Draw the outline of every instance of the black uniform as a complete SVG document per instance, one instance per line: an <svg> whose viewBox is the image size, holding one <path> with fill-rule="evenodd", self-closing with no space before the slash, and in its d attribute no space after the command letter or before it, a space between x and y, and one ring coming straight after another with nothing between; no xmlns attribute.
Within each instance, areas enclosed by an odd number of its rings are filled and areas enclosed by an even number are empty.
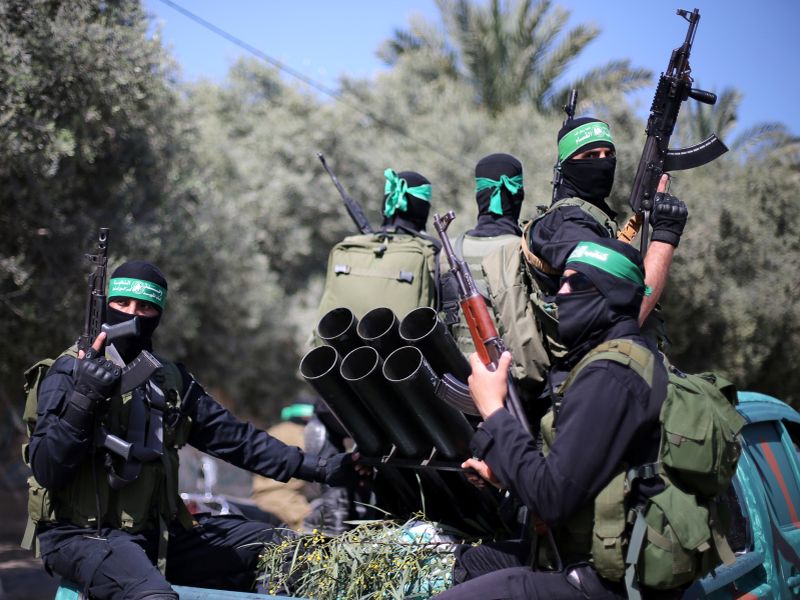
<svg viewBox="0 0 800 600"><path fill-rule="evenodd" d="M132 535L114 528L102 527L99 539L96 528L85 528L66 523L42 523L37 531L45 568L87 588L93 598L136 598L139 591L171 590L169 584L153 565L158 549L158 530ZM171 524L167 560L167 579L175 584L228 589L245 589L252 584L260 546L252 543L271 540L275 532L266 524L234 516L202 517L198 527L188 531L178 523ZM303 460L303 453L299 448L286 445L249 424L237 419L210 396L202 393L187 415L192 421L189 443L198 449L242 468L285 482L296 474ZM92 451L92 441L86 433L78 430L61 417L66 399L73 390L73 358L63 357L54 364L40 386L37 423L30 445L31 468L38 482L49 488L56 489L66 486Z"/></svg>
<svg viewBox="0 0 800 600"><path fill-rule="evenodd" d="M185 440L195 448L247 470L285 482L292 477L341 485L354 476L351 455L341 454L325 459L286 445L248 423L240 421L203 391L182 366L166 365L147 385L136 388L126 400L116 392L121 370L105 358L89 356L81 360L65 355L55 362L38 388L36 425L28 449L28 458L37 484L47 490L32 486L28 511L38 523L36 533L45 568L80 585L93 599L166 600L178 598L153 561L167 556L166 576L171 583L228 589L249 589L252 585L261 542L272 540L275 532L269 525L236 517L202 517L194 528L180 508L177 486L177 446ZM135 313L139 321L139 333L114 341L114 347L128 363L143 350L152 350L151 336L159 323L167 292L167 280L153 264L130 260L116 269L109 280L109 303L106 318L111 325L132 319ZM104 450L95 446L100 423L138 447L154 451L147 456L141 454L106 474L102 468ZM166 549L160 534L170 532ZM53 497L53 505L48 507L42 498ZM128 427L121 425L127 410ZM175 515L175 522L163 523Z"/></svg>
<svg viewBox="0 0 800 600"><path fill-rule="evenodd" d="M659 415L666 391L666 372L660 360L656 361L653 389L633 370L614 361L595 360L581 370L564 396L556 420L557 434L546 459L530 436L506 410L498 410L480 426L473 438L471 446L475 456L486 461L498 478L528 507L553 529L557 527L593 500L612 478L621 463L638 465L656 461L660 435ZM624 584L604 580L588 564L566 565L564 571L534 571L529 566L530 542L510 542L460 550L455 573L456 582L467 581L442 594L442 598L479 598L483 599L518 598L625 598ZM574 365L593 348L605 341L623 338L655 350L640 334L636 318L643 290L610 275L594 273L592 279L600 291L564 296L570 304L558 296L562 322L569 328L561 335L570 351L566 358L569 365ZM654 478L637 487L633 496L642 498L662 489L660 481ZM627 245L627 254L637 252Z"/></svg>

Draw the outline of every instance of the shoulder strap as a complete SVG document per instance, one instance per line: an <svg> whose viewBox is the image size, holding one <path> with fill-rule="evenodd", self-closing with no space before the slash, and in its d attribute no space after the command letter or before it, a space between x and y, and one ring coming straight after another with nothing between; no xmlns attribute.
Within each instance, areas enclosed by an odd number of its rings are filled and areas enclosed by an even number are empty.
<svg viewBox="0 0 800 600"><path fill-rule="evenodd" d="M571 371L558 390L558 395L563 396L582 370L590 363L599 360L609 360L619 363L632 369L646 382L648 386L652 386L655 359L651 351L647 348L630 340L624 339L616 339L607 341L599 345L586 354Z"/></svg>

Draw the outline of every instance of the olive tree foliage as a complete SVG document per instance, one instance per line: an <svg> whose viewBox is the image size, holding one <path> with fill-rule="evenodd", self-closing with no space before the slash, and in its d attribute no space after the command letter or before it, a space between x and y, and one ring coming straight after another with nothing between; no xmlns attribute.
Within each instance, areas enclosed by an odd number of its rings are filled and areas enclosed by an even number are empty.
<svg viewBox="0 0 800 600"><path fill-rule="evenodd" d="M769 393L800 407L800 378L792 360L800 348L800 312L796 301L800 276L800 240L796 234L800 225L800 208L796 201L800 188L800 171L779 166L774 160L751 160L743 164L730 157L681 176L676 191L689 205L690 220L677 252L664 302L664 306L673 347L670 354L678 365L686 370L717 369L735 381L739 387Z"/></svg>
<svg viewBox="0 0 800 600"><path fill-rule="evenodd" d="M106 4L84 1L65 2L1 0L0 5L0 100L3 125L0 129L0 205L0 335L11 342L3 346L0 370L5 395L21 387L21 370L29 361L58 352L80 333L86 266L82 260L100 226L111 227L112 253L125 253L133 248L132 232L139 227L158 227L164 202L172 200L169 179L182 160L172 95L168 87L169 64L157 43L145 41L143 18L136 3Z"/></svg>
<svg viewBox="0 0 800 600"><path fill-rule="evenodd" d="M154 261L166 274L170 289L167 308L156 336L156 348L170 358L186 361L200 380L221 386L231 398L273 398L275 412L281 395L289 392L276 375L284 355L267 339L279 320L265 307L281 305L283 293L263 259L246 253L247 237L233 226L223 207L206 199L220 193L206 182L195 158L196 137L191 114L176 87L174 66L157 38L146 36L147 20L137 2L111 3L92 1L0 0L0 295L0 334L7 342L0 351L0 396L10 406L20 402L23 369L39 358L55 356L75 340L82 329L88 267L82 256L93 249L99 227L110 227L110 270L129 257Z"/></svg>

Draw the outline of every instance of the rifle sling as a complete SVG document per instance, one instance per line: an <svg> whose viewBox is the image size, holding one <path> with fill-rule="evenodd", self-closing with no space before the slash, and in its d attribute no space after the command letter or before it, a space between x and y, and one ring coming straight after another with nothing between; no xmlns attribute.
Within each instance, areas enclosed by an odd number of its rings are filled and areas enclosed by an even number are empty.
<svg viewBox="0 0 800 600"><path fill-rule="evenodd" d="M524 227L520 242L523 255L530 265L542 272L549 275L557 275L561 273L548 263L534 254L530 249L528 244L527 237L528 232L531 226L534 221L529 221Z"/></svg>

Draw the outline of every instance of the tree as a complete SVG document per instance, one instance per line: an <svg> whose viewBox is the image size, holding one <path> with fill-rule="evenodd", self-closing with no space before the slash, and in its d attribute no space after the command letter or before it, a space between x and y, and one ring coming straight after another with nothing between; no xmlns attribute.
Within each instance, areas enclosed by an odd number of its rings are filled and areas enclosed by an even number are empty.
<svg viewBox="0 0 800 600"><path fill-rule="evenodd" d="M161 204L172 201L179 192L169 185L170 177L181 164L183 148L180 142L173 94L168 87L170 63L157 42L145 39L146 22L137 3L66 2L1 0L0 74L4 123L0 131L0 205L0 336L15 343L4 346L0 367L4 394L19 389L21 369L34 357L48 356L58 344L77 337L83 300L80 282L83 278L82 251L88 251L99 226L112 227L112 251L122 253L133 245L125 241L134 223L154 225Z"/></svg>
<svg viewBox="0 0 800 600"><path fill-rule="evenodd" d="M214 199L225 192L203 177L195 153L194 117L182 99L171 61L157 37L147 37L147 20L137 2L112 3L78 0L69 2L0 0L0 75L4 125L0 130L0 329L3 339L13 341L0 348L0 395L9 405L18 404L24 369L38 359L55 355L75 340L82 326L87 267L82 254L91 250L99 226L111 228L110 270L127 258L144 258L157 264L166 273L170 288L167 309L156 336L156 348L174 359L187 361L198 378L232 401L247 401L254 414L275 416L281 402L297 384L284 374L294 372L297 356L292 342L281 328L283 293L263 255L252 252L253 237L237 229L236 213Z"/></svg>
<svg viewBox="0 0 800 600"><path fill-rule="evenodd" d="M393 38L384 43L379 54L387 65L395 66L402 60L414 60L419 66L420 72L432 77L448 77L465 80L472 87L475 102L485 107L493 115L520 102L530 102L539 110L548 111L557 110L570 87L578 86L584 94L590 95L596 90L613 87L623 92L641 86L650 78L650 72L632 68L627 60L611 61L589 72L578 80L559 87L562 73L600 32L594 25L580 25L564 31L570 12L554 6L550 0L514 0L507 2L492 0L485 5L469 0L436 0L445 26L442 32L424 21L415 20L407 30L397 29Z"/></svg>

